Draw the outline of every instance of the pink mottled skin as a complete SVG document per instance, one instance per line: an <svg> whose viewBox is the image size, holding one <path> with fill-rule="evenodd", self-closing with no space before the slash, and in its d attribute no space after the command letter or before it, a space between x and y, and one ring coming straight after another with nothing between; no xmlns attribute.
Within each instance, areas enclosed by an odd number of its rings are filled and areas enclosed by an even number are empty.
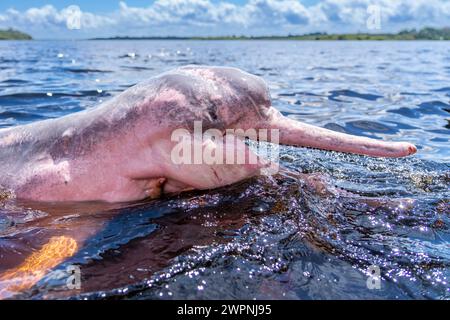
<svg viewBox="0 0 450 320"><path fill-rule="evenodd" d="M259 157L257 164L228 164L224 165L188 164L175 165L171 159L171 152L177 142L171 141L171 135L174 130L182 128L192 131L194 121L202 121L204 130L213 128L225 133L225 129L280 129L280 143L383 157L401 157L415 153L417 148L406 142L386 142L344 134L309 125L284 117L272 106L267 86L261 78L233 68L196 66L186 66L160 75L139 84L95 108L63 117L0 130L0 187L14 192L17 198L40 201L92 201L123 202L160 197L164 192L169 194L194 189L210 189L231 184L258 174L260 169L272 165ZM224 149L233 148L250 154L248 147L237 138L233 144L223 143ZM212 143L222 147L221 141L208 141L203 148Z"/></svg>

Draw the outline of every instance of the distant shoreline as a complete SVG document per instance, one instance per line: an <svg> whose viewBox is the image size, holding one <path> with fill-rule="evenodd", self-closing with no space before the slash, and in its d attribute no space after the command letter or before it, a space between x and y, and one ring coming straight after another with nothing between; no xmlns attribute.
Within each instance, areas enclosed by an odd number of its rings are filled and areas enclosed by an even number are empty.
<svg viewBox="0 0 450 320"><path fill-rule="evenodd" d="M122 37L100 38L77 39L83 41L159 41L226 41L294 41L449 41L450 39L381 39L369 38L347 39L307 39L295 37L289 37L284 37L229 37L231 38L225 37ZM69 39L54 39L63 41ZM40 39L43 40L54 40L52 39Z"/></svg>
<svg viewBox="0 0 450 320"><path fill-rule="evenodd" d="M5 30L0 30L0 40L32 40L32 37L29 35L20 31L12 29L9 29Z"/></svg>
<svg viewBox="0 0 450 320"><path fill-rule="evenodd" d="M281 40L312 41L415 41L419 40L446 41L450 40L450 27L438 29L432 28L424 28L418 31L414 29L401 31L397 33L357 33L339 34L313 33L301 35L271 36L238 36L234 35L230 36L147 36L143 37L127 36L103 37L99 37L87 39L77 39L80 40L159 40L198 40L202 41L229 40ZM0 40L33 40L32 36L20 31L11 29L0 30ZM57 39L60 40L68 40L66 39Z"/></svg>
<svg viewBox="0 0 450 320"><path fill-rule="evenodd" d="M156 37L157 36L141 37L120 36L112 37L101 37L89 39L87 40L204 40L208 41L215 40L287 40L328 41L352 40L353 41L371 41L414 40L450 40L450 28L435 29L433 28L425 28L418 31L414 30L407 30L394 34L385 33L375 34L364 33L344 34L310 33L312 34L298 35L276 36L220 36L204 37L200 36L190 37L180 37L176 36Z"/></svg>

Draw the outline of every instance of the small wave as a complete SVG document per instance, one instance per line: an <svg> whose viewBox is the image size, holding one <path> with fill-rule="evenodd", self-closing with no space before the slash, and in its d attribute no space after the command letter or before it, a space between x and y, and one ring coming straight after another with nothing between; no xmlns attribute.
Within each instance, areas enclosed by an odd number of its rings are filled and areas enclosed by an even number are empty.
<svg viewBox="0 0 450 320"><path fill-rule="evenodd" d="M448 116L448 113L450 113L450 105L441 101L427 101L429 102L424 102L419 104L418 107L419 112L423 114L434 114Z"/></svg>
<svg viewBox="0 0 450 320"><path fill-rule="evenodd" d="M16 59L12 59L0 57L0 64L15 64L21 62L21 61Z"/></svg>
<svg viewBox="0 0 450 320"><path fill-rule="evenodd" d="M48 118L48 117L38 114L36 114L28 112L8 111L3 111L5 112L0 112L0 118L3 119L7 119L11 118L24 121L31 121L43 119Z"/></svg>
<svg viewBox="0 0 450 320"><path fill-rule="evenodd" d="M396 109L387 110L387 112L392 113L401 114L399 115L405 116L411 118L419 119L421 117L421 113L416 109L412 108L403 107Z"/></svg>
<svg viewBox="0 0 450 320"><path fill-rule="evenodd" d="M9 79L1 81L1 83L6 84L24 84L29 83L29 81L20 79Z"/></svg>
<svg viewBox="0 0 450 320"><path fill-rule="evenodd" d="M385 133L394 134L399 131L392 127L383 124L378 122L363 120L356 120L358 121L353 121L347 122L347 125L359 131L365 131L374 132Z"/></svg>
<svg viewBox="0 0 450 320"><path fill-rule="evenodd" d="M346 128L342 126L335 123L327 123L324 127L330 130L332 130L338 132L345 133L349 133L346 129Z"/></svg>
<svg viewBox="0 0 450 320"><path fill-rule="evenodd" d="M83 68L65 68L64 71L74 73L111 73L114 71L106 70L95 69Z"/></svg>
<svg viewBox="0 0 450 320"><path fill-rule="evenodd" d="M310 70L316 70L331 71L337 71L340 69L333 67L311 67Z"/></svg>
<svg viewBox="0 0 450 320"><path fill-rule="evenodd" d="M342 96L362 99L370 101L375 101L380 98L382 98L382 96L374 94L365 93L361 93L351 90L332 90L334 91L330 91L329 99L335 101L342 101L335 98Z"/></svg>
<svg viewBox="0 0 450 320"><path fill-rule="evenodd" d="M150 70L154 70L154 68L141 66L121 66L122 69L128 69L138 71Z"/></svg>
<svg viewBox="0 0 450 320"><path fill-rule="evenodd" d="M443 87L441 88L431 90L434 92L450 92L450 87Z"/></svg>

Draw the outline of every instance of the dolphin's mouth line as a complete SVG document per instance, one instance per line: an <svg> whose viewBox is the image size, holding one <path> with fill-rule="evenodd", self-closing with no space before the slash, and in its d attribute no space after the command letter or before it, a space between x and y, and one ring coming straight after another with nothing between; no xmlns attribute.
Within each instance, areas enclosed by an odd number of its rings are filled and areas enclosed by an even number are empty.
<svg viewBox="0 0 450 320"><path fill-rule="evenodd" d="M324 149L316 147L306 146L300 146L293 144L279 144L283 146L293 147L301 149L315 150L317 151L328 152L337 153L355 156L364 157L370 158L373 157L368 155L355 153L343 151L334 150ZM378 157L381 158L385 158L383 157Z"/></svg>

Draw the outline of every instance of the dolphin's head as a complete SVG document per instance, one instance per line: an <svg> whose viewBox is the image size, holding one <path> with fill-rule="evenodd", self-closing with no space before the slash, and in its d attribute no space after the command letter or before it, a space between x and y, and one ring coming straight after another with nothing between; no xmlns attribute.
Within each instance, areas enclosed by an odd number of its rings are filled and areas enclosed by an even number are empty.
<svg viewBox="0 0 450 320"><path fill-rule="evenodd" d="M151 140L154 136L164 139L170 139L170 133L177 129L183 128L193 132L196 122L202 122L202 130L216 129L226 134L228 129L257 130L265 129L271 132L276 128L279 132L279 143L283 144L301 146L380 157L404 157L415 153L417 149L414 145L404 142L389 142L351 135L333 131L303 123L282 115L272 104L268 87L263 79L259 77L235 68L228 67L186 66L169 71L134 89L129 90L127 94L133 97L130 101L141 99L143 108L135 108L146 112L136 111L135 119L146 119L144 128L137 135L148 130L151 134ZM119 100L114 103L120 105Z"/></svg>
<svg viewBox="0 0 450 320"><path fill-rule="evenodd" d="M206 128L211 127L219 129L279 129L280 143L360 154L382 157L400 157L410 155L418 151L414 145L404 142L387 142L344 134L305 124L285 117L272 106L269 90L264 80L259 77L235 68L225 67L187 66L175 70L174 73L185 77L187 85L184 90L194 98L188 104L190 109L196 111L195 119L205 121Z"/></svg>

